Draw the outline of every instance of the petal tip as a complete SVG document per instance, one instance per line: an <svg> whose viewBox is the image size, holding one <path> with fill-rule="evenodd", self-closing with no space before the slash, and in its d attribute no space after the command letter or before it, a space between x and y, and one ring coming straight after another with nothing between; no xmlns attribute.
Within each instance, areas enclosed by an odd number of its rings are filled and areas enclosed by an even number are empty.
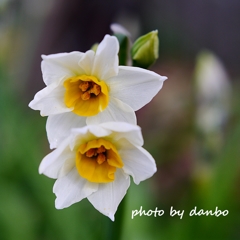
<svg viewBox="0 0 240 240"><path fill-rule="evenodd" d="M58 144L59 145L57 140L56 139L52 140L49 139L49 145L50 149L53 149L57 148Z"/></svg>
<svg viewBox="0 0 240 240"><path fill-rule="evenodd" d="M38 173L41 174L43 174L43 170L41 166L41 164L38 169Z"/></svg>
<svg viewBox="0 0 240 240"><path fill-rule="evenodd" d="M108 216L114 223L115 218L113 213L109 213Z"/></svg>
<svg viewBox="0 0 240 240"><path fill-rule="evenodd" d="M169 78L165 76L161 76L161 80L164 81L168 79Z"/></svg>
<svg viewBox="0 0 240 240"><path fill-rule="evenodd" d="M32 100L28 105L28 107L32 108Z"/></svg>
<svg viewBox="0 0 240 240"><path fill-rule="evenodd" d="M56 198L55 203L55 208L59 210L64 208L63 205L62 207L58 200L58 198Z"/></svg>

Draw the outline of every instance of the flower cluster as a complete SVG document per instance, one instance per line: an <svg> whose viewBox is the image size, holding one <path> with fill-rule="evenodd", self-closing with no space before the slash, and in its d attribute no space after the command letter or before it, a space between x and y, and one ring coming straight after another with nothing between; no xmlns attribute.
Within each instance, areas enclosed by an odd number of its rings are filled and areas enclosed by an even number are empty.
<svg viewBox="0 0 240 240"><path fill-rule="evenodd" d="M29 105L33 110L40 110L41 116L48 116L46 127L50 148L57 148L42 160L38 171L51 178L57 179L52 190L56 195L55 207L59 209L65 208L85 198L89 200L96 209L113 220L116 211L130 184L130 175L136 184L152 176L156 171L156 163L150 154L142 148L143 142L140 128L136 124L135 111L147 104L161 90L165 78L151 71L137 67L125 66L119 66L119 42L115 36L106 35L95 51L63 53L42 56L43 60L41 65L44 82L47 86L37 93Z"/></svg>

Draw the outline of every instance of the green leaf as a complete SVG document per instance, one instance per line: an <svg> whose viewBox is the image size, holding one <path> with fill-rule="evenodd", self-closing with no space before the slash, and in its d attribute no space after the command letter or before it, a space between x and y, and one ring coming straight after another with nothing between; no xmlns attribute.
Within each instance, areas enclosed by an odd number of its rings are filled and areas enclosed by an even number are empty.
<svg viewBox="0 0 240 240"><path fill-rule="evenodd" d="M115 38L116 36L119 42L120 48L118 56L119 54L119 65L127 65L128 55L129 42L128 37L122 34L118 33L114 34Z"/></svg>

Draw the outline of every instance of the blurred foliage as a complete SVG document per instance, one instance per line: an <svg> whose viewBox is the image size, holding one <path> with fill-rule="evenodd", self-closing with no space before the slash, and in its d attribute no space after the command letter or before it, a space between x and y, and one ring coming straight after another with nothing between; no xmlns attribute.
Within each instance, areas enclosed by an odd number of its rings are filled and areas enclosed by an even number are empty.
<svg viewBox="0 0 240 240"><path fill-rule="evenodd" d="M67 239L71 240L78 239L103 239L106 235L106 224L109 220L92 208L91 204L85 200L75 205L70 208L59 211L54 208L54 197L52 190L54 181L38 174L38 166L41 160L49 151L46 144L45 127L45 119L39 117L39 114L30 110L19 101L14 90L9 88L9 79L1 65L0 76L1 83L0 94L0 106L1 118L0 133L1 131L0 154L1 163L0 172L0 190L1 194L0 201L0 239L5 240L52 239Z"/></svg>
<svg viewBox="0 0 240 240"><path fill-rule="evenodd" d="M239 105L240 101L239 90L240 92L239 84L235 83L235 89L233 93L232 114L229 126L225 130L225 136L223 146L214 157L213 161L207 162L199 161L199 156L195 155L194 159L190 159L194 164L187 184L185 184L185 191L183 195L179 197L176 189L169 189L174 192L175 202L173 205L170 199L166 201L161 200L166 197L161 189L156 187L159 192L152 193L152 188L148 182L142 184L142 188L138 186L131 186L128 197L134 199L129 205L127 210L128 215L125 220L124 239L169 239L173 240L202 239L239 239L240 207L239 203L240 193L238 189L240 166L240 150L239 146L240 140L240 110ZM142 205L146 212L150 209L155 210L156 207L165 211L164 215L160 217L148 216L137 216L132 220L130 215L132 210L139 210ZM189 216L190 211L196 207L198 213L202 208L204 211L209 210L215 211L216 207L222 211L229 210L228 216ZM166 150L160 146L156 138L151 140L156 142L155 146L159 148L154 150L154 158L158 159L159 153ZM184 210L184 214L182 219L177 215L170 217L170 207L176 210ZM194 130L195 148L201 148L203 139L198 139L198 134ZM166 162L162 161L158 166L158 172L162 168L166 170ZM181 154L181 149L172 147L173 152ZM158 186L165 185L155 177ZM151 149L149 142L147 142L146 147ZM137 201L134 196L141 196ZM200 152L196 151L197 155Z"/></svg>
<svg viewBox="0 0 240 240"><path fill-rule="evenodd" d="M128 57L129 42L127 36L124 35L119 33L117 34L117 33L113 35L116 36L119 42L120 49L119 50L118 57L119 55L119 65L127 65Z"/></svg>

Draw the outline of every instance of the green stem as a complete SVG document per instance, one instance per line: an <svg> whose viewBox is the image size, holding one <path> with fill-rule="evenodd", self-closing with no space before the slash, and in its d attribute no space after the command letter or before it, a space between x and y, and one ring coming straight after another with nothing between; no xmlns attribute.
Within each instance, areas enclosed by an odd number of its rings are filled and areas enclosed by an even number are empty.
<svg viewBox="0 0 240 240"><path fill-rule="evenodd" d="M115 220L113 223L109 218L108 221L107 238L105 239L114 240L120 240L121 238L123 223L124 213L124 209L126 206L126 194L125 196L121 202L115 215Z"/></svg>

